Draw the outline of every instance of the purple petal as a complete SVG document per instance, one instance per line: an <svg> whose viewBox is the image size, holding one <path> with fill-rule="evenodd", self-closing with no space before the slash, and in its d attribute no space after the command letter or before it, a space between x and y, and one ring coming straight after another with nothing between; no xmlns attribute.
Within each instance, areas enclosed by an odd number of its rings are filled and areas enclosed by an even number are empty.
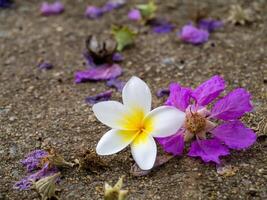
<svg viewBox="0 0 267 200"><path fill-rule="evenodd" d="M115 62L120 62L124 60L124 58L122 54L118 52L117 52L113 54L112 60Z"/></svg>
<svg viewBox="0 0 267 200"><path fill-rule="evenodd" d="M86 67L88 68L92 68L96 67L96 63L95 65L94 61L92 57L88 52L89 51L84 51L83 55L85 60L86 60Z"/></svg>
<svg viewBox="0 0 267 200"><path fill-rule="evenodd" d="M207 42L209 37L209 32L205 30L201 29L199 29L190 24L188 25L183 26L182 30L178 33L178 35L182 41L193 44L198 45L196 44L201 44Z"/></svg>
<svg viewBox="0 0 267 200"><path fill-rule="evenodd" d="M150 20L149 25L152 26L153 30L153 32L160 34L168 33L174 30L175 26L166 20L165 19L155 18L157 19Z"/></svg>
<svg viewBox="0 0 267 200"><path fill-rule="evenodd" d="M0 8L9 8L12 4L13 2L9 0L0 0Z"/></svg>
<svg viewBox="0 0 267 200"><path fill-rule="evenodd" d="M137 9L132 9L128 14L128 19L135 21L138 21L142 19L141 12Z"/></svg>
<svg viewBox="0 0 267 200"><path fill-rule="evenodd" d="M116 88L119 92L122 92L123 88L126 83L126 82L118 80L119 79L111 79L107 81L106 84L108 87L112 87Z"/></svg>
<svg viewBox="0 0 267 200"><path fill-rule="evenodd" d="M214 76L200 85L193 91L192 95L195 100L196 100L198 105L204 106L208 104L216 98L225 88L225 83L223 78L217 75Z"/></svg>
<svg viewBox="0 0 267 200"><path fill-rule="evenodd" d="M103 13L102 9L95 6L89 6L86 8L85 15L87 18L95 19L100 17L104 14Z"/></svg>
<svg viewBox="0 0 267 200"><path fill-rule="evenodd" d="M112 94L112 90L108 90L108 91L103 92L99 94L92 96L86 97L85 102L92 105L99 102L103 101L107 101L111 99Z"/></svg>
<svg viewBox="0 0 267 200"><path fill-rule="evenodd" d="M117 9L123 6L126 2L125 0L109 0L102 8L102 12L109 12L115 9Z"/></svg>
<svg viewBox="0 0 267 200"><path fill-rule="evenodd" d="M170 94L170 90L167 88L162 88L164 89L159 89L156 94L158 98L159 96L159 98L164 96L166 95L169 95Z"/></svg>
<svg viewBox="0 0 267 200"><path fill-rule="evenodd" d="M64 5L59 1L55 2L50 4L46 2L42 3L40 10L41 14L47 16L52 15L56 15L61 13L64 12Z"/></svg>
<svg viewBox="0 0 267 200"><path fill-rule="evenodd" d="M37 67L41 68L39 69L44 69L48 70L53 68L54 67L53 64L45 61L44 61L40 63L39 63Z"/></svg>
<svg viewBox="0 0 267 200"><path fill-rule="evenodd" d="M208 19L203 19L198 22L198 27L201 29L207 30L208 32L212 32L217 29L222 27L223 26L223 22L218 20Z"/></svg>
<svg viewBox="0 0 267 200"><path fill-rule="evenodd" d="M40 166L39 167L42 158L46 157L49 154L46 151L42 150L37 150L30 152L26 157L26 158L20 162L26 167L28 173L29 172L30 172L39 168Z"/></svg>
<svg viewBox="0 0 267 200"><path fill-rule="evenodd" d="M253 108L252 104L251 103L251 96L249 92L242 88L239 88L234 90L221 99L217 101L211 111L211 117L224 120L231 120L239 118L245 114L246 112L250 112Z"/></svg>
<svg viewBox="0 0 267 200"><path fill-rule="evenodd" d="M225 156L230 154L228 148L223 145L222 145L220 141L216 139L208 139L206 140L197 140L191 143L190 151L189 151L188 155L192 157L201 157L201 158L204 162L208 162L212 161L218 164L220 163L219 157L221 156Z"/></svg>
<svg viewBox="0 0 267 200"><path fill-rule="evenodd" d="M30 175L15 183L13 187L14 189L23 190L27 190L31 189L32 183L32 181L36 181L40 180L40 179L54 174L58 172L58 169L55 167L49 167L49 166L48 162L42 169L33 174L30 174Z"/></svg>
<svg viewBox="0 0 267 200"><path fill-rule="evenodd" d="M184 140L183 133L184 132L180 131L175 134L171 136L163 138L156 138L156 139L162 147L163 148L165 152L170 153L176 156L179 155L181 155L183 153L184 145Z"/></svg>
<svg viewBox="0 0 267 200"><path fill-rule="evenodd" d="M190 88L181 87L180 85L176 83L171 83L169 89L170 87L170 95L166 102L164 103L167 105L174 106L184 112L189 105L191 96L191 92L192 92Z"/></svg>
<svg viewBox="0 0 267 200"><path fill-rule="evenodd" d="M216 128L211 131L214 136L215 137L225 143L229 148L238 150L247 148L254 144L256 140L256 135L251 129L247 128L244 124L237 120L233 121L230 121L216 127Z"/></svg>
<svg viewBox="0 0 267 200"><path fill-rule="evenodd" d="M91 68L84 71L80 71L76 72L75 77L75 83L79 83L87 81L94 81L103 80L107 80L111 79L116 78L122 74L122 70L120 66L116 64L108 65L109 64L105 64L103 65L95 68Z"/></svg>

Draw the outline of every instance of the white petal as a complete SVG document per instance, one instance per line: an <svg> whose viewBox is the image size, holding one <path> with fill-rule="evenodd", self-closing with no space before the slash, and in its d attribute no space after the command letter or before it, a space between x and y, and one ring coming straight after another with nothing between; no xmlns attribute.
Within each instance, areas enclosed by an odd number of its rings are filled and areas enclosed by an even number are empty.
<svg viewBox="0 0 267 200"><path fill-rule="evenodd" d="M156 159L157 149L156 144L152 136L145 133L141 133L135 138L131 145L131 149L132 155L135 161L139 167L143 170L148 170L152 168L154 164Z"/></svg>
<svg viewBox="0 0 267 200"><path fill-rule="evenodd" d="M98 143L96 149L97 154L102 155L110 155L116 153L120 151L130 144L133 141L137 134L135 131L126 131L111 129L113 130L111 130L104 134Z"/></svg>
<svg viewBox="0 0 267 200"><path fill-rule="evenodd" d="M139 78L134 76L126 83L126 84L123 89L122 93L123 103L127 107L129 107L135 109L141 109L144 111L144 115L146 115L151 109L151 103L152 99L150 90L146 83Z"/></svg>
<svg viewBox="0 0 267 200"><path fill-rule="evenodd" d="M95 115L99 121L108 126L115 129L122 129L122 124L121 122L127 112L127 111L124 106L120 103L116 101L105 101L93 105L93 108L92 108Z"/></svg>
<svg viewBox="0 0 267 200"><path fill-rule="evenodd" d="M144 123L146 127L149 127L147 129L153 137L166 137L175 134L181 127L184 123L185 119L185 113L172 106L161 106L151 111L145 118Z"/></svg>

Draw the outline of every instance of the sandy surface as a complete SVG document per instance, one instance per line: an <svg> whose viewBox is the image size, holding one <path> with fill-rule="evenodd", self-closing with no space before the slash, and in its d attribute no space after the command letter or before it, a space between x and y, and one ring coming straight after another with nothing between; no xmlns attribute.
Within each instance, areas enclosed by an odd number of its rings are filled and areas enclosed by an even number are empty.
<svg viewBox="0 0 267 200"><path fill-rule="evenodd" d="M125 60L122 64L124 73L120 80L127 80L133 75L139 76L149 84L153 92L153 107L161 105L165 99L157 99L155 93L159 88L167 87L170 82L178 82L186 86L196 86L213 75L220 74L227 80L227 91L237 87L245 87L252 93L255 110L242 119L249 127L256 131L259 137L257 143L249 150L242 152L233 151L231 155L222 160L227 165L231 165L238 169L234 176L226 177L218 175L214 164L205 165L198 159L189 158L185 156L173 159L160 168L144 177L132 177L128 171L133 163L129 149L108 158L109 167L96 174L89 171L79 171L75 169L67 169L62 172L63 176L60 186L62 199L102 199L103 183L107 181L114 184L121 175L126 175L124 187L130 190L130 199L236 199L267 199L267 153L266 127L267 39L267 7L266 3L257 12L259 16L252 24L245 26L235 26L227 24L220 30L212 34L208 43L196 47L176 41L175 33L159 36L144 29L136 40L135 46L124 51ZM17 1L14 9L0 10L0 139L0 199L38 199L38 194L32 191L19 192L12 189L12 185L26 174L20 163L25 154L34 149L53 146L68 160L74 160L78 148L82 143L93 148L107 128L96 120L89 105L84 102L85 97L108 89L103 82L74 84L74 72L85 67L82 53L86 36L92 33L99 34L109 31L112 23L121 24L129 23L126 14L136 2L130 1L124 8L110 13L98 20L92 21L84 18L83 13L88 1L80 1L63 0L66 5L66 12L60 16L48 17L41 17L38 12L40 0L30 0L26 1ZM165 4L159 2L159 15L168 17L180 27L187 22L195 4L191 1L172 1ZM230 4L237 1L203 1L203 5L209 8L208 16L226 18ZM53 70L41 71L36 66L39 59L50 60L55 66ZM120 100L122 94L115 92L112 99ZM245 3L245 7L253 7L252 3ZM103 1L94 1L100 5Z"/></svg>

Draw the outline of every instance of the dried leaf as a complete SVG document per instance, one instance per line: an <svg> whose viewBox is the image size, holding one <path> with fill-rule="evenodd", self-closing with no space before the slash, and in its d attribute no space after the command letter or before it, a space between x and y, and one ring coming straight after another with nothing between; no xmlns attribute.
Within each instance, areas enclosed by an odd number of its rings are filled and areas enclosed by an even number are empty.
<svg viewBox="0 0 267 200"><path fill-rule="evenodd" d="M118 45L117 48L118 51L122 51L125 47L130 45L134 43L134 39L137 33L130 29L129 27L125 26L121 27L113 26L112 29L112 34L114 35L115 39L116 40Z"/></svg>
<svg viewBox="0 0 267 200"><path fill-rule="evenodd" d="M123 184L123 180L124 176L122 177L118 180L118 181L114 186L114 187L111 186L107 183L105 183L105 189L104 196L104 200L126 200L127 198L128 192L127 190L123 190L121 189Z"/></svg>
<svg viewBox="0 0 267 200"><path fill-rule="evenodd" d="M68 162L60 155L53 149L51 149L47 152L49 152L49 156L48 154L47 158L49 162L49 164L50 164L57 167L73 167L74 165L74 163Z"/></svg>

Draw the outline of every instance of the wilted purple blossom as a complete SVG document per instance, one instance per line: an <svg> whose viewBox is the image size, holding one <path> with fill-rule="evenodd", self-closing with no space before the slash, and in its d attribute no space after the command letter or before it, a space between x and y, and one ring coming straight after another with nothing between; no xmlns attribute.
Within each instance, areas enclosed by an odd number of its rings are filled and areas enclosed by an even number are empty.
<svg viewBox="0 0 267 200"><path fill-rule="evenodd" d="M170 90L167 88L162 88L164 89L159 89L156 94L158 98L159 96L159 98L164 96L166 95L169 95L170 94Z"/></svg>
<svg viewBox="0 0 267 200"><path fill-rule="evenodd" d="M159 138L158 141L167 153L171 153L174 155L180 155L185 141L189 141L194 138L195 138L191 145L188 155L192 157L201 157L204 162L211 162L220 163L219 157L227 155L230 153L229 149L235 149L237 150L249 148L256 140L256 135L252 130L248 128L238 119L248 112L249 112L254 108L251 104L251 96L245 89L241 88L236 89L220 99L215 103L211 110L207 109L208 104L213 102L221 93L225 88L225 82L223 78L219 76L214 76L200 85L195 89L186 88L174 83L170 85L170 95L166 103L168 105L173 106L185 112L186 118L184 125L175 135L164 138ZM208 133L210 137L206 137Z"/></svg>
<svg viewBox="0 0 267 200"><path fill-rule="evenodd" d="M39 168L40 167L40 163L42 159L48 155L48 152L47 152L43 150L37 150L30 152L26 157L26 158L20 162L26 167L28 173L29 172L30 172Z"/></svg>
<svg viewBox="0 0 267 200"><path fill-rule="evenodd" d="M9 8L12 4L13 2L10 0L0 0L0 8Z"/></svg>
<svg viewBox="0 0 267 200"><path fill-rule="evenodd" d="M41 14L47 16L52 15L56 15L61 13L64 12L64 5L59 1L57 1L53 3L43 2L40 9Z"/></svg>
<svg viewBox="0 0 267 200"><path fill-rule="evenodd" d="M221 28L223 26L223 22L219 20L207 19L201 19L198 23L198 28L203 29L211 33L212 32L217 29Z"/></svg>
<svg viewBox="0 0 267 200"><path fill-rule="evenodd" d="M46 61L44 61L40 62L37 66L39 67L37 68L44 69L48 70L53 68L55 66L51 63Z"/></svg>
<svg viewBox="0 0 267 200"><path fill-rule="evenodd" d="M103 15L103 12L101 8L94 6L89 6L86 8L85 15L87 18L95 19Z"/></svg>
<svg viewBox="0 0 267 200"><path fill-rule="evenodd" d="M142 19L141 12L137 9L133 9L129 11L128 15L128 19L135 21L138 21Z"/></svg>
<svg viewBox="0 0 267 200"><path fill-rule="evenodd" d="M184 26L183 26L180 32L178 32L178 36L182 41L196 45L201 44L202 44L208 41L209 36L209 32L205 30L201 29L200 29L196 27L191 24L189 24Z"/></svg>
<svg viewBox="0 0 267 200"><path fill-rule="evenodd" d="M122 92L122 90L126 83L125 81L121 81L117 79L111 79L107 81L106 84L107 86L116 88L119 92Z"/></svg>
<svg viewBox="0 0 267 200"><path fill-rule="evenodd" d="M99 102L103 101L107 101L111 99L112 94L112 90L108 90L108 91L103 92L99 94L92 96L90 96L86 97L85 102L92 105Z"/></svg>
<svg viewBox="0 0 267 200"><path fill-rule="evenodd" d="M94 68L90 68L83 71L79 71L75 73L75 83L79 83L87 81L94 81L103 80L107 80L111 79L116 78L122 74L122 70L120 66L116 64L108 65L110 64L104 64L102 65Z"/></svg>

